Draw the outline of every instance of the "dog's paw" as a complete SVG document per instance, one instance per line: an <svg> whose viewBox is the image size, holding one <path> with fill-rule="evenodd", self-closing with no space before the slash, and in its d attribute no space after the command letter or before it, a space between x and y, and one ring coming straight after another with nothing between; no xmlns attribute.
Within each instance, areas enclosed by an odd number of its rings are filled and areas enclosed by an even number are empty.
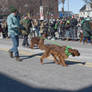
<svg viewBox="0 0 92 92"><path fill-rule="evenodd" d="M43 66L43 62L41 61L40 62Z"/></svg>
<svg viewBox="0 0 92 92"><path fill-rule="evenodd" d="M66 64L62 66L66 67L69 65Z"/></svg>

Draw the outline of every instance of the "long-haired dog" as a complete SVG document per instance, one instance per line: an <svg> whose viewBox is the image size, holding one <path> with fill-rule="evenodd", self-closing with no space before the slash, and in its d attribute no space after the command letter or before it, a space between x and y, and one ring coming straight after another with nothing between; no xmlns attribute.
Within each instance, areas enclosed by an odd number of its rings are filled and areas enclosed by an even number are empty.
<svg viewBox="0 0 92 92"><path fill-rule="evenodd" d="M45 58L46 58L50 56L51 54L53 56L54 60L55 63L58 64L65 66L67 66L66 62L65 64L65 59L66 59L70 56L68 55L76 56L80 56L80 54L78 50L70 48L66 46L62 46L52 45L48 44L50 45L44 45L43 40L42 38L39 42L39 47L41 50L45 50L45 51L41 57L40 60L41 64L43 64L44 57Z"/></svg>

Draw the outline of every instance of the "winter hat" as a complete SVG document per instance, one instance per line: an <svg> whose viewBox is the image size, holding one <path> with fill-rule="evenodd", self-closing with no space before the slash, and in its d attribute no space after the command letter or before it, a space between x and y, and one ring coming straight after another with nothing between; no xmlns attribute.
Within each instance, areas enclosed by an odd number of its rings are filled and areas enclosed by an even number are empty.
<svg viewBox="0 0 92 92"><path fill-rule="evenodd" d="M18 10L14 7L10 7L10 11L12 12L16 12Z"/></svg>

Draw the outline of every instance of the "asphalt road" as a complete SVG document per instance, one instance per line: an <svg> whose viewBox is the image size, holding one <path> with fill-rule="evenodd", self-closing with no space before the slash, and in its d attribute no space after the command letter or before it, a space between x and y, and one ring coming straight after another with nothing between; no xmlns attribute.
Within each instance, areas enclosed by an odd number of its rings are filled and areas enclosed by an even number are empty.
<svg viewBox="0 0 92 92"><path fill-rule="evenodd" d="M79 57L72 57L70 56L66 61L66 62L68 65L68 67L64 67L60 65L56 65L53 61L52 57L48 57L50 58L44 60L44 64L42 66L40 63L40 56L42 55L43 51L36 49L32 50L28 48L23 48L21 45L22 40L20 40L20 47L19 47L21 59L23 59L23 61L22 62L18 62L13 59L10 58L7 51L11 46L11 42L8 38L8 40L2 39L4 40L0 40L0 92L92 92L92 46L91 44L87 44L83 45L82 43L77 42L56 40L52 41L45 41L46 45L48 43L52 44L54 43L62 45L68 45L79 50L81 54L81 56ZM85 62L85 65L81 64Z"/></svg>

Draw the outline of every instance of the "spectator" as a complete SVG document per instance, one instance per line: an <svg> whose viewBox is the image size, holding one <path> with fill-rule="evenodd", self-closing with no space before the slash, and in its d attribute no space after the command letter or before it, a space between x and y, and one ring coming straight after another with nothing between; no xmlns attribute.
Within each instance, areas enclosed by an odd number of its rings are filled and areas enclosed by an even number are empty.
<svg viewBox="0 0 92 92"><path fill-rule="evenodd" d="M72 35L72 39L74 40L77 36L77 31L76 26L78 23L77 19L76 18L75 19L73 15L71 20L71 22L70 20L72 31L71 29Z"/></svg>
<svg viewBox="0 0 92 92"><path fill-rule="evenodd" d="M2 25L3 33L3 38L9 37L8 36L8 30L6 21L4 20L1 25Z"/></svg>
<svg viewBox="0 0 92 92"><path fill-rule="evenodd" d="M37 36L40 36L39 27L38 28L39 25L37 20L35 18L33 22L33 23L35 30L37 34Z"/></svg>
<svg viewBox="0 0 92 92"><path fill-rule="evenodd" d="M87 39L89 44L90 42L91 44L91 32L90 21L87 17L86 19L82 20L82 24L81 25L83 32L83 42L84 44Z"/></svg>
<svg viewBox="0 0 92 92"><path fill-rule="evenodd" d="M24 32L22 32L24 36L24 39L22 45L22 46L26 47L25 46L29 47L28 38L28 36L30 32L30 28L31 22L28 16L26 15L25 15L23 20L21 20L21 25L22 23Z"/></svg>
<svg viewBox="0 0 92 92"><path fill-rule="evenodd" d="M70 38L70 20L68 19L67 18L65 27L66 29L66 34L65 34L67 42Z"/></svg>
<svg viewBox="0 0 92 92"><path fill-rule="evenodd" d="M0 39L4 38L3 37L2 32L3 31L0 23Z"/></svg>

